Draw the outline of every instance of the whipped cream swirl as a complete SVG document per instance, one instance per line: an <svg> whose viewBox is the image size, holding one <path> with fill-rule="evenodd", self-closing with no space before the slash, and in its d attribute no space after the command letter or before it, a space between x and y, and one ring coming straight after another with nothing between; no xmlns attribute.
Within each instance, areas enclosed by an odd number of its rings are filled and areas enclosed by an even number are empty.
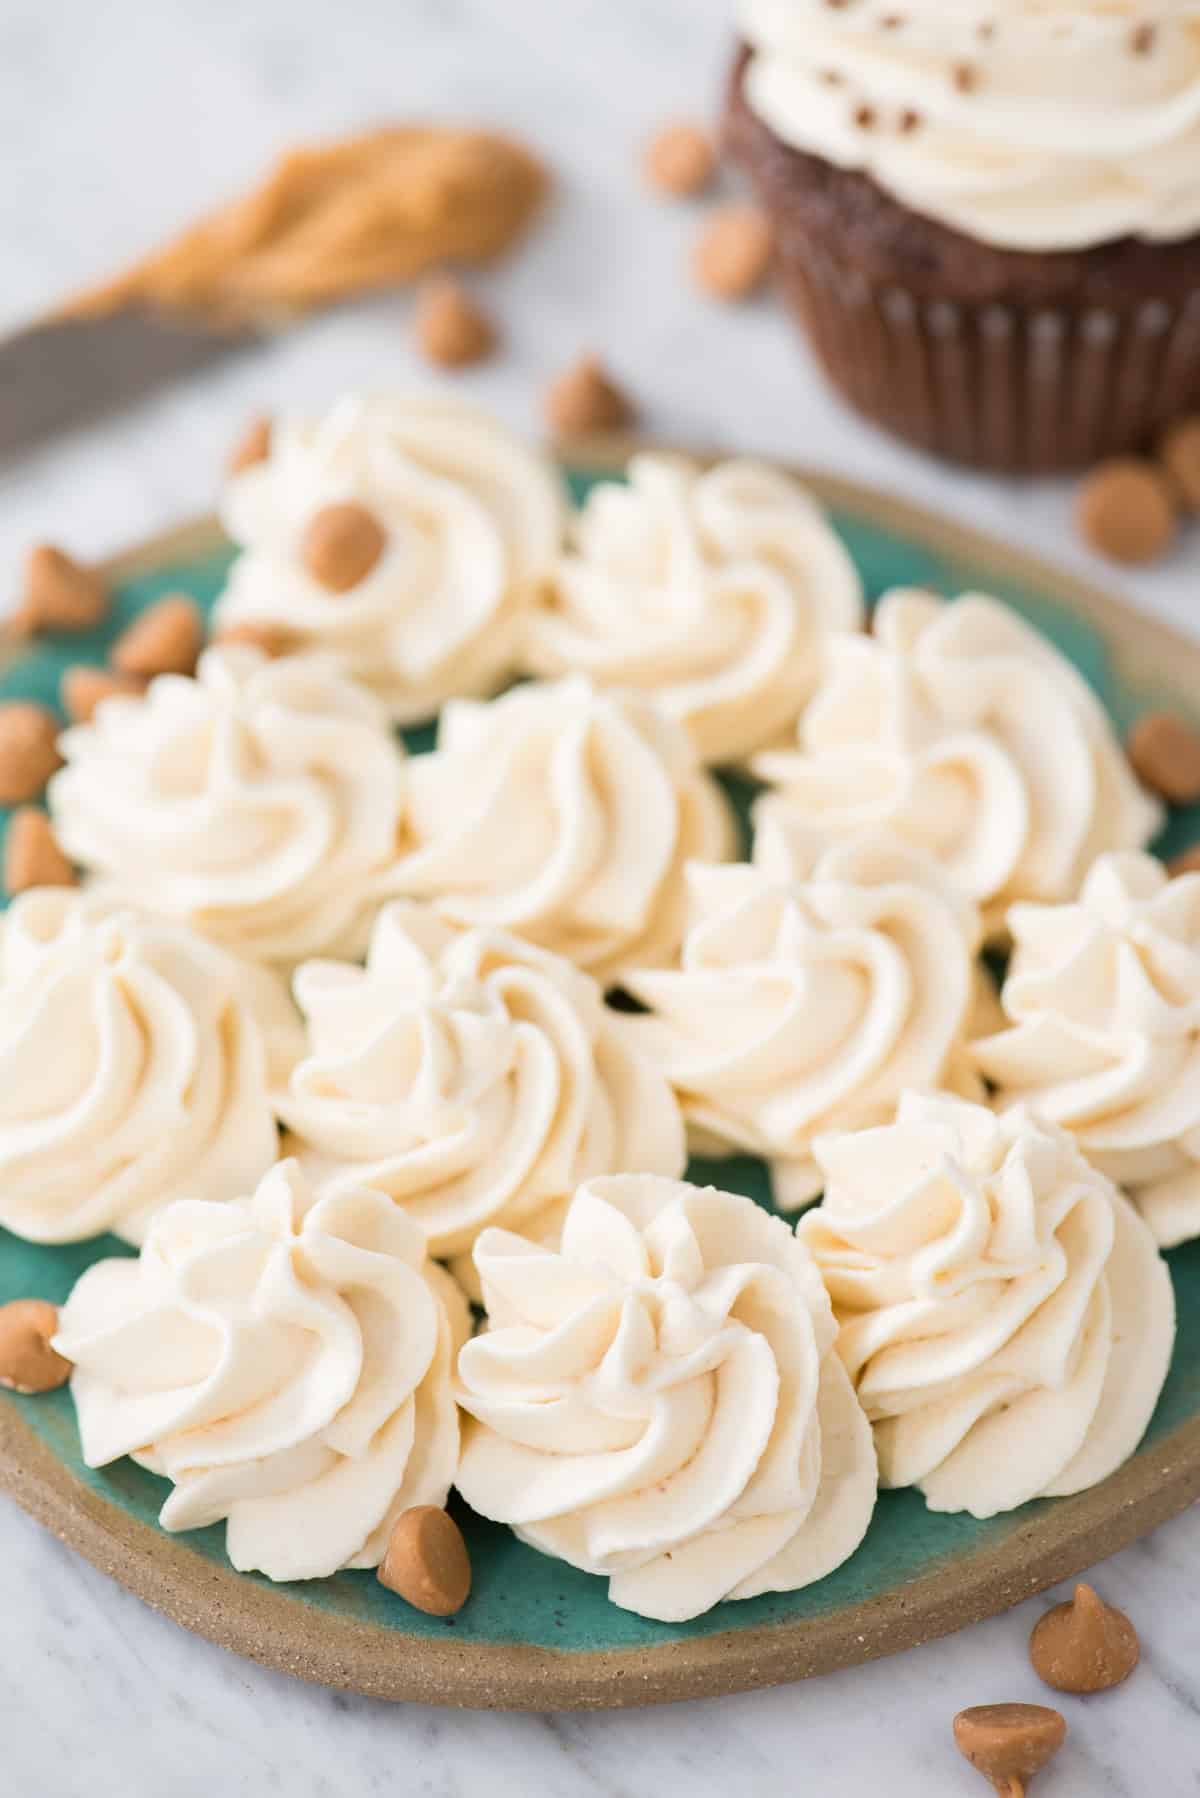
<svg viewBox="0 0 1200 1798"><path fill-rule="evenodd" d="M492 692L513 669L518 616L560 548L566 513L565 497L551 463L480 412L452 400L351 396L318 420L283 420L272 428L270 455L234 476L224 498L221 518L233 540L244 547L216 610L217 629L247 623L280 628L300 649L319 650L376 692L396 721L406 723L432 716L446 697ZM311 574L302 553L305 530L319 509L348 501L366 508L384 533L384 549L372 568L349 589L332 593Z"/></svg>
<svg viewBox="0 0 1200 1798"><path fill-rule="evenodd" d="M1018 251L1067 251L1131 236L1159 241L1186 238L1200 229L1200 6L1196 0L1005 0L907 0L895 8L817 0L739 0L740 25L752 51L745 87L752 108L784 142L845 168L865 171L899 201L980 241Z"/></svg>
<svg viewBox="0 0 1200 1798"><path fill-rule="evenodd" d="M457 1484L469 1504L541 1551L608 1579L611 1602L648 1617L674 1622L699 1615L720 1600L799 1588L823 1577L851 1555L866 1532L877 1492L871 1433L836 1354L830 1305L810 1257L789 1228L741 1196L633 1174L596 1179L581 1187L568 1210L559 1254L497 1228L483 1232L475 1251L487 1308L487 1327L460 1354L458 1395L467 1413Z"/></svg>
<svg viewBox="0 0 1200 1798"><path fill-rule="evenodd" d="M45 887L16 898L0 925L0 1225L29 1240L52 1243L76 1241L111 1230L137 1244L158 1210L180 1194L208 1200L232 1199L256 1183L278 1156L278 1134L269 1097L303 1045L298 1021L283 984L270 970L240 961L178 925L109 905L97 896Z"/></svg>
<svg viewBox="0 0 1200 1798"><path fill-rule="evenodd" d="M1146 854L1104 856L1091 868L1078 902L1059 906L1016 905L1009 914L1015 947L1001 999L1010 1026L974 1044L975 1064L999 1088L998 1101L1024 1100L1037 1112L1071 1131L1088 1157L1131 1194L1159 1243L1168 1247L1200 1234L1200 872L1170 879L1161 864Z"/></svg>
<svg viewBox="0 0 1200 1798"><path fill-rule="evenodd" d="M838 1351L874 1427L882 1485L920 1487L930 1508L988 1517L1038 1497L1077 1493L1112 1473L1138 1446L1166 1376L1175 1333L1172 1280L1149 1231L1125 1197L1083 1158L1070 1135L1017 1109L1003 1116L952 1098L908 1095L893 1127L825 1138L816 1147L825 1178L824 1200L798 1227L828 1286L840 1327Z"/></svg>
<svg viewBox="0 0 1200 1798"><path fill-rule="evenodd" d="M629 1039L627 1017L608 1008L594 980L559 957L495 930L457 932L425 907L394 902L379 915L364 968L329 962L306 963L296 973L295 992L308 1026L308 1050L277 1104L300 1153L318 1156L323 1193L360 1183L385 1191L421 1225L435 1257L469 1252L481 1228L494 1223L542 1236L555 1227L578 1183L594 1174L636 1170L679 1176L686 1160L682 1118L665 1078Z"/></svg>
<svg viewBox="0 0 1200 1798"><path fill-rule="evenodd" d="M455 1472L460 1437L452 1386L453 1360L469 1329L466 1305L448 1275L427 1260L421 1231L383 1194L360 1188L314 1201L294 1163L279 1163L250 1197L220 1205L180 1200L156 1218L138 1259L96 1262L80 1277L60 1315L56 1344L75 1365L71 1383L86 1465L101 1468L126 1455L173 1483L158 1520L166 1531L184 1531L227 1519L226 1548L233 1567L281 1580L324 1578L343 1568L378 1565L397 1517L412 1505L444 1503Z"/></svg>
<svg viewBox="0 0 1200 1798"><path fill-rule="evenodd" d="M871 637L841 638L830 647L830 673L800 722L797 750L764 753L754 759L754 770L778 791L759 803L759 816L779 810L832 836L851 837L865 829L886 828L935 857L967 894L984 906L989 929L1001 933L1006 906L1016 899L1058 900L1073 897L1094 857L1105 850L1142 848L1162 824L1162 808L1139 787L1099 701L1073 666L1014 612L989 596L969 594L948 605L925 593L897 589L879 603Z"/></svg>
<svg viewBox="0 0 1200 1798"><path fill-rule="evenodd" d="M395 863L405 783L404 757L376 700L319 658L300 657L271 662L254 649L229 647L204 653L195 679L162 675L143 697L109 699L99 707L92 723L67 730L58 742L68 765L52 779L48 797L59 838L68 854L108 887L251 957L283 963L318 954L361 955Z"/></svg>
<svg viewBox="0 0 1200 1798"><path fill-rule="evenodd" d="M700 767L683 728L638 694L598 693L584 677L519 686L490 704L455 700L442 711L436 751L412 759L403 857L396 878L404 895L429 900L453 923L505 929L572 959L604 982L616 981L630 967L673 960L683 932L683 869L689 859L724 860L736 850L732 812L718 785Z"/></svg>
<svg viewBox="0 0 1200 1798"><path fill-rule="evenodd" d="M541 675L586 672L600 685L629 687L652 693L666 711L686 726L701 758L708 763L730 763L763 746L793 721L817 684L829 634L861 628L863 593L852 561L810 495L784 473L752 461L730 461L705 471L679 457L643 453L629 461L628 484L602 483L592 490L574 525L571 549L542 587L543 604L528 617L526 660Z"/></svg>
<svg viewBox="0 0 1200 1798"><path fill-rule="evenodd" d="M679 970L651 970L630 975L628 987L653 1015L630 1019L637 1040L663 1068L680 1098L693 1147L699 1153L749 1152L769 1159L776 1203L790 1211L814 1199L822 1186L812 1147L818 1133L890 1121L902 1091L915 1085L936 1088L954 1080L976 994L977 915L935 865L901 843L874 836L829 847L769 819L755 838L754 865L688 868L688 926Z"/></svg>

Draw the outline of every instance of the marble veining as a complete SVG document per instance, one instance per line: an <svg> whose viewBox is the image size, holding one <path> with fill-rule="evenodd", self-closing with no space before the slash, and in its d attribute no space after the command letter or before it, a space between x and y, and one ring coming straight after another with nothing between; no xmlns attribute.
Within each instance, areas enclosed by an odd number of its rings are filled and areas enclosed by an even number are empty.
<svg viewBox="0 0 1200 1798"><path fill-rule="evenodd" d="M0 22L0 328L16 324L247 180L285 143L377 119L435 114L514 125L540 143L562 177L559 197L544 227L516 261L478 281L506 333L506 355L456 383L519 428L536 430L541 382L585 345L600 349L641 404L646 427L662 438L790 456L850 473L1023 542L1073 567L1106 578L1068 528L1070 487L949 473L857 424L821 386L780 311L767 300L730 313L692 292L685 272L698 209L663 205L641 189L634 161L640 138L664 117L714 105L730 37L730 0L356 0L335 11L309 0L163 0L84 7L76 0L7 0ZM1042 1696L1025 1657L1027 1630L1057 1593L910 1655L780 1691L612 1716L510 1717L395 1707L310 1688L239 1661L156 1616L0 1500L0 1792L81 1798L211 1798L211 1793L336 1798L402 1793L441 1798L634 1798L819 1791L849 1798L916 1798L984 1790L951 1746L949 1719L966 1703ZM408 300L388 296L320 320L100 428L63 439L21 466L0 469L0 605L11 602L20 552L34 535L56 535L87 555L107 552L209 505L221 457L245 414L283 404L318 405L352 383L430 384L408 341ZM1143 1636L1143 1663L1125 1688L1092 1700L1063 1700L1071 1739L1036 1791L1048 1798L1185 1798L1200 1787L1200 1508L1095 1571L1103 1595L1130 1611ZM1195 630L1199 542L1123 585L1144 606Z"/></svg>

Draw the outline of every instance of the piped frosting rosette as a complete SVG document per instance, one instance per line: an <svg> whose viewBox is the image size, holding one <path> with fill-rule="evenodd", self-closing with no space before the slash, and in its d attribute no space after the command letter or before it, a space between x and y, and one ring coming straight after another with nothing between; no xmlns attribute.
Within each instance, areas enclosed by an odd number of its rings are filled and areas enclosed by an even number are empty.
<svg viewBox="0 0 1200 1798"><path fill-rule="evenodd" d="M752 461L727 461L705 471L682 458L648 453L631 458L627 484L602 483L592 490L574 524L570 552L559 559L525 628L529 666L544 676L583 671L603 686L646 691L686 727L701 758L708 763L735 762L769 742L792 723L818 682L829 636L862 626L862 591L854 564L809 494L785 473Z"/></svg>
<svg viewBox="0 0 1200 1798"><path fill-rule="evenodd" d="M303 1046L300 1025L282 982L269 970L241 961L172 922L109 905L99 896L46 887L16 898L0 926L0 1225L30 1240L62 1244L112 1231L137 1244L161 1206L183 1193L210 1200L233 1199L258 1181L278 1155L278 1134L269 1096Z"/></svg>
<svg viewBox="0 0 1200 1798"><path fill-rule="evenodd" d="M641 695L599 692L583 677L519 686L489 704L452 701L441 714L436 750L411 760L403 856L396 880L404 895L428 901L454 924L505 929L564 956L606 983L620 979L629 968L673 960L683 934L684 866L693 858L720 862L734 853L736 833L731 808L715 781L703 771L682 728Z"/></svg>
<svg viewBox="0 0 1200 1798"><path fill-rule="evenodd" d="M468 1253L481 1229L492 1223L555 1242L570 1194L590 1175L629 1169L679 1176L686 1160L682 1117L663 1074L631 1041L628 1018L608 1008L594 980L560 958L496 930L455 931L426 907L396 902L379 914L365 968L317 961L299 968L294 987L307 1024L307 1052L278 1101L279 1112L324 1193L361 1183L386 1192L422 1226L434 1256L465 1258L464 1284L474 1276Z"/></svg>
<svg viewBox="0 0 1200 1798"><path fill-rule="evenodd" d="M1170 1276L1145 1223L1107 1178L1086 1161L1069 1134L1018 1109L1001 1116L947 1096L908 1095L893 1126L824 1138L815 1151L826 1181L823 1201L798 1227L828 1286L840 1327L838 1352L873 1425L883 1485L920 1487L930 1508L988 1517L1038 1497L1074 1494L1105 1478L1133 1453L1145 1431L1166 1375L1174 1337L1174 1300Z"/></svg>
<svg viewBox="0 0 1200 1798"><path fill-rule="evenodd" d="M279 630L300 649L321 651L346 674L371 687L398 723L431 717L445 698L490 693L512 671L519 615L560 549L566 514L565 494L550 462L485 415L450 399L352 395L317 420L283 420L272 427L269 455L233 476L224 499L221 519L242 550L216 612L217 629L251 624ZM314 570L305 539L319 513L330 506L354 506L373 526L374 555L347 569L349 585Z"/></svg>
<svg viewBox="0 0 1200 1798"><path fill-rule="evenodd" d="M193 679L168 674L153 681L144 697L114 697L101 703L92 723L67 730L59 740L67 765L50 782L49 802L58 836L66 852L105 888L188 924L202 934L248 956L284 964L317 954L354 956L363 953L375 913L392 888L405 786L405 758L377 701L320 658L300 657L271 662L252 648L207 650Z"/></svg>
<svg viewBox="0 0 1200 1798"><path fill-rule="evenodd" d="M766 820L756 839L753 865L689 867L688 918L680 969L637 972L628 987L652 1014L630 1020L638 1041L666 1073L680 1099L694 1150L702 1154L746 1152L769 1159L776 1202L789 1211L815 1199L822 1184L812 1145L821 1132L890 1121L904 1089L956 1083L962 1074L961 1053L976 994L977 913L935 864L900 842L876 836L827 846L782 819Z"/></svg>
<svg viewBox="0 0 1200 1798"><path fill-rule="evenodd" d="M96 1262L80 1277L60 1315L56 1344L75 1365L71 1384L86 1464L101 1468L126 1455L173 1482L158 1521L172 1533L227 1520L226 1550L234 1567L280 1580L326 1577L343 1568L377 1566L396 1518L412 1505L444 1503L458 1462L459 1427L452 1387L453 1360L469 1329L466 1305L449 1276L427 1260L421 1231L385 1195L362 1188L314 1200L293 1162L282 1162L265 1177L252 1197L218 1205L180 1199L155 1220L138 1259Z"/></svg>
<svg viewBox="0 0 1200 1798"><path fill-rule="evenodd" d="M1200 192L1194 176L1200 153L1200 7L1192 0L918 0L885 9L825 0L739 0L739 25L753 52L745 81L753 110L788 144L840 167L865 171L902 203L983 243L1026 252L1063 252L1133 236L1156 240L1188 238L1200 228Z"/></svg>
<svg viewBox="0 0 1200 1798"><path fill-rule="evenodd" d="M1100 703L1075 668L1013 611L985 595L969 594L948 605L926 593L896 589L879 603L870 636L840 638L831 645L829 674L800 721L797 749L765 752L753 760L754 771L776 791L758 802L758 815L781 811L824 833L845 838L869 829L886 829L933 856L984 910L988 927L999 933L1008 903L1022 899L1056 901L1074 896L1091 861L1102 851L1144 847L1162 823L1161 807L1139 787Z"/></svg>
<svg viewBox="0 0 1200 1798"><path fill-rule="evenodd" d="M871 1433L836 1354L829 1302L811 1259L788 1227L740 1196L632 1174L589 1181L570 1203L559 1253L502 1230L484 1231L475 1249L487 1310L487 1329L464 1348L459 1361L458 1399L467 1412L457 1484L470 1505L541 1551L608 1579L612 1602L648 1617L674 1622L696 1616L721 1600L805 1586L838 1567L860 1543L872 1515L877 1483Z"/></svg>
<svg viewBox="0 0 1200 1798"><path fill-rule="evenodd" d="M1131 1194L1159 1243L1168 1247L1200 1234L1200 873L1171 879L1160 863L1146 854L1104 856L1095 863L1076 903L1053 906L1019 905L1008 914L1015 947L1001 999L1009 1025L973 1045L975 1064L998 1087L997 1103L1020 1101L1072 1132L1086 1155Z"/></svg>

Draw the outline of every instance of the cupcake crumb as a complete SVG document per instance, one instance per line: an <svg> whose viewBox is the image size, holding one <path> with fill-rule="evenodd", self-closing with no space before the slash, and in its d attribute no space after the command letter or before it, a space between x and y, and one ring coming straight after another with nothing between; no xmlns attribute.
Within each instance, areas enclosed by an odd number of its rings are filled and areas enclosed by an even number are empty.
<svg viewBox="0 0 1200 1798"><path fill-rule="evenodd" d="M764 212L753 205L734 205L718 209L711 216L694 250L693 271L697 284L712 297L731 302L749 297L761 286L771 261L772 241L770 226Z"/></svg>
<svg viewBox="0 0 1200 1798"><path fill-rule="evenodd" d="M1101 463L1085 478L1077 498L1078 527L1089 546L1108 559L1130 566L1147 564L1163 556L1174 542L1177 525L1175 498L1169 478L1156 464L1144 458L1120 457Z"/></svg>
<svg viewBox="0 0 1200 1798"><path fill-rule="evenodd" d="M556 436L569 437L595 432L614 431L630 426L635 416L635 409L622 390L611 378L599 357L593 354L585 354L551 383L545 393L544 410L548 426Z"/></svg>
<svg viewBox="0 0 1200 1798"><path fill-rule="evenodd" d="M643 158L643 170L648 184L661 194L677 198L694 197L711 187L716 172L717 158L711 139L703 129L689 122L676 122L662 126L647 144Z"/></svg>
<svg viewBox="0 0 1200 1798"><path fill-rule="evenodd" d="M438 276L425 283L418 296L414 322L417 345L428 361L442 368L458 368L475 364L487 358L496 346L497 334L489 317L458 280L450 276Z"/></svg>

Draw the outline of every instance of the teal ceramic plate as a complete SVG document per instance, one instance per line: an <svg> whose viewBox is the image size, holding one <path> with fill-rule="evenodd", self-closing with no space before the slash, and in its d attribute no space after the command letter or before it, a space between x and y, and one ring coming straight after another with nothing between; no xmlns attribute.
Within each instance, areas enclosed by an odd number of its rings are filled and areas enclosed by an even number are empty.
<svg viewBox="0 0 1200 1798"><path fill-rule="evenodd" d="M155 1523L166 1484L128 1462L95 1473L82 1466L70 1400L65 1390L34 1400L0 1394L0 1483L25 1507L94 1562L177 1621L247 1656L304 1677L381 1696L461 1705L543 1709L629 1705L736 1690L793 1679L895 1651L990 1614L1088 1565L1175 1513L1200 1493L1200 1242L1170 1255L1181 1328L1170 1375L1142 1451L1104 1484L1073 1499L1039 1502L989 1522L929 1514L915 1492L884 1493L864 1545L848 1564L809 1590L722 1606L684 1626L649 1623L608 1604L604 1582L541 1557L501 1529L464 1515L475 1572L474 1594L458 1618L438 1621L415 1612L362 1571L284 1588L230 1570L221 1527L170 1538ZM1150 703L1195 709L1200 700L1200 647L1096 591L995 544L876 494L817 479L873 597L894 583L926 585L949 595L975 585L998 593L1033 619L1083 671L1122 728ZM43 645L0 675L0 697L27 696L56 704L60 672L71 661L103 658L110 638L140 609L169 589L182 588L211 603L230 555L211 523L189 528L113 564L118 597L112 623L90 637ZM0 1232L0 1301L35 1293L60 1302L91 1259L130 1252L112 1238L66 1248L38 1248ZM744 1159L695 1167L696 1174L768 1202L762 1165ZM1200 811L1174 816L1164 846L1174 850L1200 837ZM572 479L579 492L614 462L599 455L574 464Z"/></svg>

